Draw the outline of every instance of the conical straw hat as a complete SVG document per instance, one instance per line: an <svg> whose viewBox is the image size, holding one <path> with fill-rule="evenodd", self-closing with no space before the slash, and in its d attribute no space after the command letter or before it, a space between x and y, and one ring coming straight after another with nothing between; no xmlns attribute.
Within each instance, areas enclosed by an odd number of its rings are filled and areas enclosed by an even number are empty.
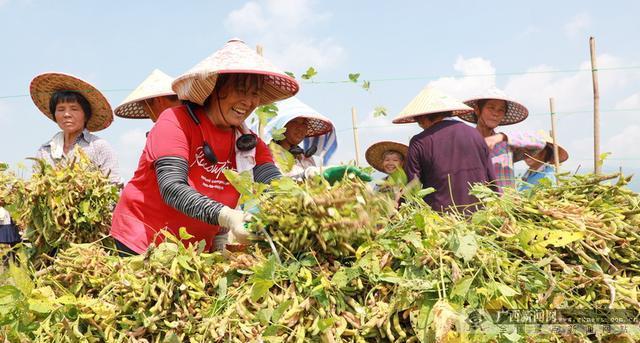
<svg viewBox="0 0 640 343"><path fill-rule="evenodd" d="M394 118L392 122L395 124L408 123L415 122L416 117L424 115L441 113L444 112L452 112L454 116L464 114L472 111L473 109L458 100L432 87L426 87Z"/></svg>
<svg viewBox="0 0 640 343"><path fill-rule="evenodd" d="M559 161L561 164L569 158L568 151L559 144L557 144L558 149ZM543 137L544 140L551 149L553 149L553 140L551 136L545 131L541 129L538 133L538 134ZM551 161L542 161L545 162L553 162L553 158Z"/></svg>
<svg viewBox="0 0 640 343"><path fill-rule="evenodd" d="M69 74L53 72L38 75L31 81L30 88L30 92L32 100L39 110L49 118L55 122L54 114L49 111L49 102L54 93L58 91L73 91L82 95L90 104L92 113L91 117L87 123L87 129L92 132L100 131L108 127L113 121L113 113L110 105L105 96L96 88L87 82Z"/></svg>
<svg viewBox="0 0 640 343"><path fill-rule="evenodd" d="M202 106L205 101L213 92L218 75L222 73L244 73L265 75L265 81L260 96L260 105L267 104L293 96L298 92L299 86L296 80L287 75L253 50L240 40L232 39L226 43L224 47L205 59L173 81L172 88L181 100L187 100Z"/></svg>
<svg viewBox="0 0 640 343"><path fill-rule="evenodd" d="M313 137L322 135L330 132L333 127L331 120L323 115L300 100L296 97L292 97L282 101L279 101L276 105L278 109L278 117L273 119L277 119L280 117L285 118L286 122L282 124L283 127L290 121L296 118L306 118L307 130L305 137Z"/></svg>
<svg viewBox="0 0 640 343"><path fill-rule="evenodd" d="M367 149L365 153L365 157L368 163L374 168L379 171L384 173L383 163L384 155L387 151L394 151L399 153L403 156L404 162L407 159L408 147L407 145L395 142L389 141L382 141L372 145Z"/></svg>
<svg viewBox="0 0 640 343"><path fill-rule="evenodd" d="M528 116L528 109L523 105L511 99L499 89L493 88L485 91L483 94L468 100L464 101L464 103L474 108L478 100L489 100L493 99L506 101L507 105L507 109L505 115L499 125L501 126L515 124L525 120ZM478 118L476 113L473 111L465 115L461 115L460 118L471 123L477 123Z"/></svg>
<svg viewBox="0 0 640 343"><path fill-rule="evenodd" d="M175 95L171 87L171 85L173 78L158 69L155 69L133 92L128 95L120 105L116 107L114 111L115 115L125 118L138 119L150 118L153 116L148 112L148 107L142 101L158 97Z"/></svg>

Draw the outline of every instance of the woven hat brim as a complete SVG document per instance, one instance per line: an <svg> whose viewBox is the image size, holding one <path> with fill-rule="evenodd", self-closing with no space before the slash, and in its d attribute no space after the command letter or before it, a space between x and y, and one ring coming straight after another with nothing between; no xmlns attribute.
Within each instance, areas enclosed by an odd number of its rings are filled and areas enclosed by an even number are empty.
<svg viewBox="0 0 640 343"><path fill-rule="evenodd" d="M400 143L389 141L382 141L384 142L379 142L372 145L367 149L365 153L365 157L369 165L375 169L381 172L385 173L383 167L383 157L386 151L396 151L402 154L404 158L404 161L406 161L408 152L408 146Z"/></svg>
<svg viewBox="0 0 640 343"><path fill-rule="evenodd" d="M566 149L564 148L559 144L557 144L559 157L559 162L562 163L569 159L569 155ZM546 141L548 146L552 149L553 149L553 143L551 139L547 139ZM547 162L554 162L553 159L550 161Z"/></svg>
<svg viewBox="0 0 640 343"><path fill-rule="evenodd" d="M463 102L473 108L478 100L502 100L507 102L507 110L504 116L499 125L499 126L512 125L523 121L527 118L529 113L527 108L521 104L515 101L509 99L503 98L475 98ZM460 118L468 122L476 124L478 120L477 115L474 110L469 113L464 115L461 115Z"/></svg>
<svg viewBox="0 0 640 343"><path fill-rule="evenodd" d="M333 124L327 119L323 118L313 115L300 115L290 119L292 120L296 118L305 118L306 120L307 130L304 137L314 137L329 133L333 128Z"/></svg>
<svg viewBox="0 0 640 343"><path fill-rule="evenodd" d="M112 109L107 99L99 90L89 83L74 76L62 73L45 73L37 76L31 81L30 88L30 94L33 101L37 108L46 116L55 122L54 114L49 112L49 103L52 96L56 91L74 91L84 96L91 106L92 114L87 124L87 129L91 132L96 132L105 129L112 123L114 118Z"/></svg>
<svg viewBox="0 0 640 343"><path fill-rule="evenodd" d="M143 102L150 99L166 96L176 96L176 94L172 92L167 92L167 93L144 97L138 98L138 99L126 102L119 105L114 109L114 113L116 116L128 119L146 119L151 118L148 108Z"/></svg>
<svg viewBox="0 0 640 343"><path fill-rule="evenodd" d="M281 74L256 70L221 70L207 73L190 73L179 77L173 82L172 87L175 92L181 100L187 100L200 105L203 105L206 99L213 93L218 75L235 73L244 74L256 74L265 76L263 87L260 92L260 101L259 105L265 105L294 96L300 90L296 80L285 74Z"/></svg>
<svg viewBox="0 0 640 343"><path fill-rule="evenodd" d="M468 113L472 111L467 109L459 109L455 110L447 110L443 111L441 110L429 112L419 113L408 115L401 117L393 119L392 122L393 124L416 123L416 118L421 116L428 115L433 115L448 112L452 112L452 116L461 116Z"/></svg>

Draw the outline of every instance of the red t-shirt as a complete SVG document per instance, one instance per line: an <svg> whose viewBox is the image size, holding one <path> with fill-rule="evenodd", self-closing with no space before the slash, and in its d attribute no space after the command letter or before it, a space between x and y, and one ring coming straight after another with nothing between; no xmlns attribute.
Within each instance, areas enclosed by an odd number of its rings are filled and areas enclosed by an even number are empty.
<svg viewBox="0 0 640 343"><path fill-rule="evenodd" d="M211 246L212 240L219 230L219 226L211 225L186 215L165 203L160 194L154 164L157 159L171 156L183 158L188 161L188 184L198 192L231 208L235 208L240 195L224 176L223 169L236 169L235 138L234 130L223 131L212 123L201 108L196 108L195 113L201 123L202 135L200 129L189 116L184 105L164 110L148 136L136 172L124 189L113 215L111 231L111 235L125 245L138 253L143 253L152 242L160 243L165 237L157 232L164 228L178 236L179 228L184 226L193 237L189 243L205 240L208 250ZM262 140L258 140L255 158L256 165L273 162L270 151ZM205 158L202 149L203 142L202 134L213 149L219 161L214 165Z"/></svg>

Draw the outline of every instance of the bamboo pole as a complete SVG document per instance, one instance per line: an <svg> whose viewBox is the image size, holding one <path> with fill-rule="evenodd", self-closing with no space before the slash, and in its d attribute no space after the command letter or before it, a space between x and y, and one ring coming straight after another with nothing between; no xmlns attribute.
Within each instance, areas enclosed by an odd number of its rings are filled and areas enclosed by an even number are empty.
<svg viewBox="0 0 640 343"><path fill-rule="evenodd" d="M355 107L352 107L352 123L354 140L355 150L355 160L356 166L359 166L359 159L360 153L357 124L357 116Z"/></svg>
<svg viewBox="0 0 640 343"><path fill-rule="evenodd" d="M260 139L263 139L264 137L264 128L260 119L259 117L258 119L258 135ZM263 56L263 47L260 45L256 45L256 53L261 56Z"/></svg>
<svg viewBox="0 0 640 343"><path fill-rule="evenodd" d="M600 153L600 101L598 83L598 76L596 59L595 42L595 38L591 36L589 40L590 48L590 52L592 72L592 76L594 100L594 169L594 173L597 175L601 173Z"/></svg>
<svg viewBox="0 0 640 343"><path fill-rule="evenodd" d="M557 140L557 124L555 108L555 101L552 96L549 100L551 116L551 134L553 142L554 164L556 173L559 173L559 167L560 163L559 158L559 152Z"/></svg>

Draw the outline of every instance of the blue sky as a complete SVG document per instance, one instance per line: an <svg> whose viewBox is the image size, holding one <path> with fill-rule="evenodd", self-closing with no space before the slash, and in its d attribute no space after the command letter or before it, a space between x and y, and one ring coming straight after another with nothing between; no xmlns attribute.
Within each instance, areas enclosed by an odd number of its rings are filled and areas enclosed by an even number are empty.
<svg viewBox="0 0 640 343"><path fill-rule="evenodd" d="M230 37L239 37L252 46L263 44L266 57L282 68L299 75L310 65L319 71L314 84L302 83L300 99L332 119L339 131L339 149L334 161L354 159L354 148L351 128L351 106L358 112L362 156L367 145L384 138L406 143L419 130L416 125L391 125L390 121L425 85L432 84L460 98L472 97L484 88L496 86L529 107L531 114L528 120L503 131L549 129L548 97L555 97L559 120L559 139L571 154L564 170L590 170L592 166L592 95L590 72L576 70L589 68L588 36L596 36L599 68L634 68L602 70L599 75L602 113L602 150L613 153L604 166L608 170L640 171L640 23L637 19L640 3L636 1L601 2L593 1L405 1L401 2L284 0L163 2L157 1L82 1L0 0L0 29L2 40L0 59L0 125L4 144L0 148L0 160L14 164L35 153L38 147L56 132L57 126L38 112L28 95L28 83L37 74L48 71L59 71L74 74L91 82L104 92L114 107L156 67L175 77L220 48ZM113 145L118 153L125 178L132 176L151 121L116 119L113 125L99 134ZM343 80L352 72L359 72L362 80L372 80L368 93L355 84L323 82ZM388 118L373 118L372 111L377 106L387 107Z"/></svg>

